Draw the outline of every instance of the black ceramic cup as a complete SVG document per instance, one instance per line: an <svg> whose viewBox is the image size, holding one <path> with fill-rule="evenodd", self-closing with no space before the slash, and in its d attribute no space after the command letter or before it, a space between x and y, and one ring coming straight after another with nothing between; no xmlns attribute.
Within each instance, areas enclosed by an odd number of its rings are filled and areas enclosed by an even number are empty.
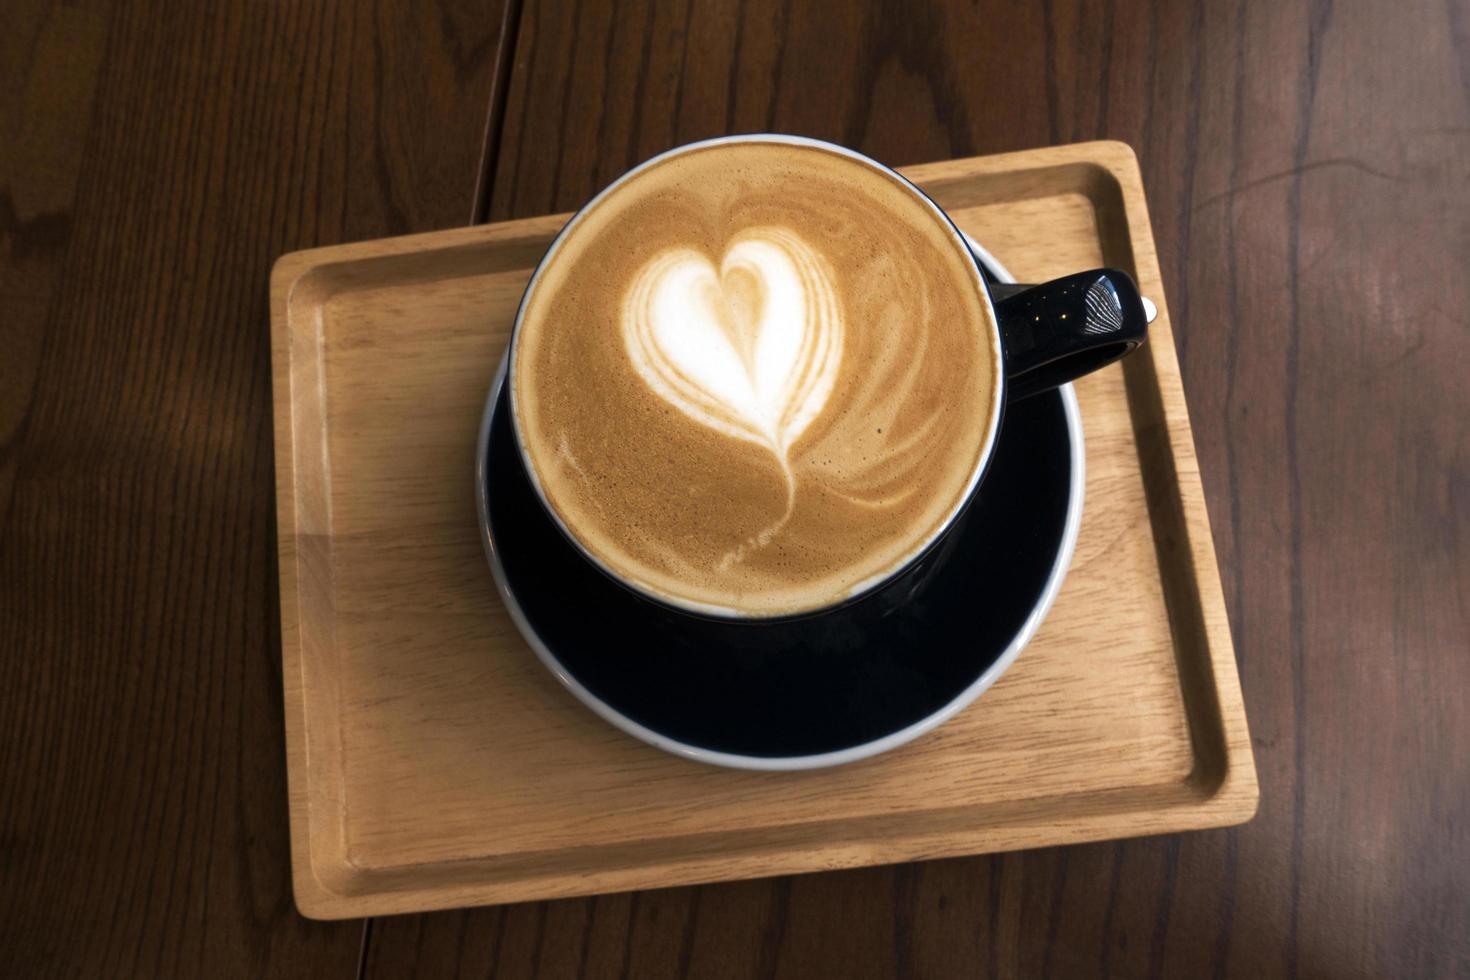
<svg viewBox="0 0 1470 980"><path fill-rule="evenodd" d="M510 404L518 447L542 506L584 559L619 584L651 601L685 613L723 620L767 622L818 615L887 589L945 539L980 487L1005 416L1004 405L1055 388L1124 356L1144 341L1149 315L1134 283L1126 273L1111 268L1082 272L1035 286L1005 286L989 283L964 234L932 199L896 171L851 149L802 137L759 133L721 138L683 145L642 163L610 185L572 217L547 250L526 288L526 298L532 294L543 271L559 261L559 246L569 232L601 199L614 194L635 174L692 150L759 141L816 146L889 174L946 223L954 247L973 271L973 284L993 314L980 328L991 332L991 345L1002 365L991 408L991 424L963 494L938 528L879 576L827 603L780 615L692 603L649 591L605 564L582 543L576 528L567 526L546 497L520 439L519 411L515 394L516 349L527 304L523 296L508 348Z"/></svg>

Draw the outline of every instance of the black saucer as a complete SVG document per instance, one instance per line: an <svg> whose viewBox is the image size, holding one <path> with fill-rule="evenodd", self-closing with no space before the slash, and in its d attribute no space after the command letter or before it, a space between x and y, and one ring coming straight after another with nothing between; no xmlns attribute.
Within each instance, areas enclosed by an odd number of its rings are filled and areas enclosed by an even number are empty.
<svg viewBox="0 0 1470 980"><path fill-rule="evenodd" d="M648 742L702 761L759 768L797 768L851 761L902 743L944 720L977 696L1006 667L1040 623L1070 559L1069 510L1075 506L1070 392L1049 392L1009 406L987 475L971 505L936 549L887 587L829 613L774 625L719 622L669 610L624 589L584 559L546 514L525 473L510 429L508 392L498 379L484 460L482 512L487 544L504 599L537 653L575 695L608 720Z"/></svg>

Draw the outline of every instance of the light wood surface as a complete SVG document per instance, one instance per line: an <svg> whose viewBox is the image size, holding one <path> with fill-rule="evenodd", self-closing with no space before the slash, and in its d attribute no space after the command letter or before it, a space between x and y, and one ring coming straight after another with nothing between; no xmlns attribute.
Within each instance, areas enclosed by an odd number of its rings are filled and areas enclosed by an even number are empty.
<svg viewBox="0 0 1470 980"><path fill-rule="evenodd" d="M1058 601L1032 644L988 694L939 730L895 752L844 768L797 774L742 773L699 766L635 742L585 711L539 666L499 604L477 537L471 473L480 411L524 281L565 215L294 253L276 264L271 295L283 653L294 883L298 907L313 918L377 914L766 875L1225 825L1248 819L1257 804L1255 771L1164 298L1136 161L1123 144L1095 143L907 168L953 216L1023 279L1036 280L1106 263L1128 269L1162 310L1141 353L1078 384L1087 441L1087 495L1077 553Z"/></svg>

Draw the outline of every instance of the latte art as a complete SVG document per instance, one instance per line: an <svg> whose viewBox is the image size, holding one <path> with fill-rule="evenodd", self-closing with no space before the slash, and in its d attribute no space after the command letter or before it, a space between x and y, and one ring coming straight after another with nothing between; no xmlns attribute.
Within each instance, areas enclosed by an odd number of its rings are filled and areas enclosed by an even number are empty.
<svg viewBox="0 0 1470 980"><path fill-rule="evenodd" d="M718 270L701 254L684 248L659 255L644 268L627 294L622 313L623 336L631 362L648 385L692 419L718 431L768 446L787 469L786 451L824 407L831 392L842 353L842 322L835 288L821 261L794 232L764 227L743 233L729 248Z"/></svg>
<svg viewBox="0 0 1470 980"><path fill-rule="evenodd" d="M821 259L793 232L775 227L745 231L727 250L718 271L705 256L687 249L673 249L654 258L639 274L623 303L622 333L631 363L651 389L698 423L732 437L751 441L770 449L786 480L787 500L780 518L719 559L722 568L743 557L752 546L764 546L792 513L797 482L788 457L790 447L825 406L832 391L841 357L843 328L836 288Z"/></svg>
<svg viewBox="0 0 1470 980"><path fill-rule="evenodd" d="M882 170L829 149L798 144L750 142L686 151L637 172L581 215L557 245L526 297L512 356L511 383L518 436L541 495L580 545L616 576L662 599L701 609L746 614L790 613L827 605L885 576L934 538L965 498L997 419L999 354L982 284L953 227L912 189Z"/></svg>

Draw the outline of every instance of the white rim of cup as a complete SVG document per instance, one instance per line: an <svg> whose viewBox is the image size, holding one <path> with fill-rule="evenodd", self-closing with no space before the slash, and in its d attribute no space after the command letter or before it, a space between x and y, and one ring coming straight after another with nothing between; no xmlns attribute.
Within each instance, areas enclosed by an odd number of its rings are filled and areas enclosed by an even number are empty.
<svg viewBox="0 0 1470 980"><path fill-rule="evenodd" d="M540 661L577 700L613 726L654 747L688 760L728 768L763 771L795 771L825 768L858 761L892 750L928 733L974 702L1009 668L1036 633L1057 597L1074 555L1082 515L1085 480L1085 447L1079 407L1072 384L1059 387L1069 433L1071 468L1068 504L1061 545L1038 601L998 659L958 695L935 712L889 735L848 748L810 755L765 757L723 752L691 745L654 731L611 707L586 688L566 669L532 627L508 582L489 524L486 470L490 429L499 395L508 373L508 346L493 380L482 419L476 458L475 490L483 544L498 592L516 627ZM1001 282L1013 283L1017 280L985 249L967 234L963 235L980 264L988 268Z"/></svg>
<svg viewBox="0 0 1470 980"><path fill-rule="evenodd" d="M821 615L865 595L902 574L944 536L971 499L988 466L1003 419L1006 382L1000 328L984 279L977 269L976 278L983 302L991 308L991 351L1000 383L995 386L990 407L991 423L974 466L956 503L936 527L886 570L852 585L842 596L823 605L788 613L750 614L733 607L693 600L660 592L651 585L620 574L582 542L552 504L524 446L516 419L516 389L513 382L510 388L512 434L534 492L557 527L583 557L626 588L673 609L732 622L759 622L796 616ZM532 274L518 304L507 349L507 356L513 352L529 298L549 261L570 232L601 201L638 174L667 159L701 149L735 143L780 143L818 148L848 158L891 176L898 184L911 190L920 204L935 214L961 248L974 242L927 193L896 170L851 148L815 138L777 133L754 133L710 138L674 147L631 167L575 212L552 240ZM507 362L508 371L513 371L513 362Z"/></svg>

